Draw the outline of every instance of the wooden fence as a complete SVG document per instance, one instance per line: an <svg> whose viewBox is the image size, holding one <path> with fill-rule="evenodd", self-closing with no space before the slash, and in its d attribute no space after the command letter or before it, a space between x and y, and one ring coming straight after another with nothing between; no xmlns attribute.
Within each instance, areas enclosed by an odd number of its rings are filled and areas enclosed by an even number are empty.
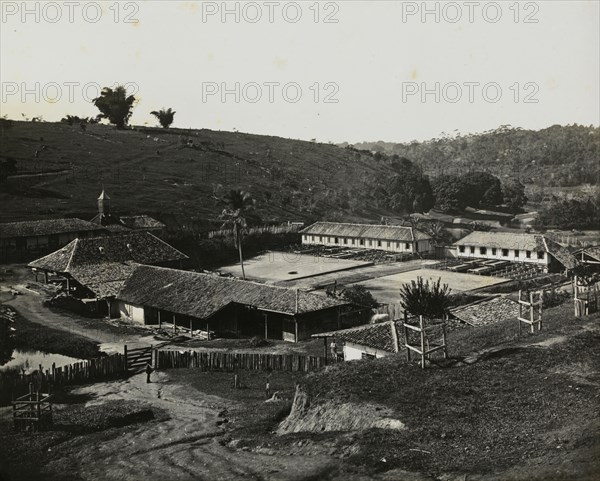
<svg viewBox="0 0 600 481"><path fill-rule="evenodd" d="M0 373L0 392L18 395L29 390L30 382L33 386L35 391L46 391L49 386L69 385L95 381L125 374L127 370L125 355L116 354L110 356L88 360L60 367L53 367L44 371L42 367L28 374L11 372L5 373Z"/></svg>
<svg viewBox="0 0 600 481"><path fill-rule="evenodd" d="M248 370L266 370L300 372L308 372L320 370L326 365L326 358L313 356L289 354L240 353L208 351L176 351L165 350L157 352L157 368L161 369L174 368L198 368L208 371L233 371L237 369Z"/></svg>

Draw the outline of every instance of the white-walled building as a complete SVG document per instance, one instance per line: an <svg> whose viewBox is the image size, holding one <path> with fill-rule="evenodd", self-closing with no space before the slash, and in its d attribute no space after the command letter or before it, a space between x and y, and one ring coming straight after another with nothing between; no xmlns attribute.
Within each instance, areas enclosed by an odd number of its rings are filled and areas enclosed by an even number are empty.
<svg viewBox="0 0 600 481"><path fill-rule="evenodd" d="M389 321L381 323L364 325L347 329L316 334L311 337L316 338L324 338L326 346L330 339L334 339L338 348L342 347L343 355L345 361L380 358L399 352L401 343L399 334L402 322L396 321Z"/></svg>
<svg viewBox="0 0 600 481"><path fill-rule="evenodd" d="M575 266L575 260L568 250L552 240L541 234L502 232L481 232L477 231L469 234L453 244L457 247L457 254L458 258L478 259L501 260L539 265L546 270L561 270L565 268L569 269Z"/></svg>
<svg viewBox="0 0 600 481"><path fill-rule="evenodd" d="M319 245L382 250L397 253L426 253L432 250L432 240L430 236L411 227L401 226L357 224L328 222L318 222L300 231L303 245Z"/></svg>

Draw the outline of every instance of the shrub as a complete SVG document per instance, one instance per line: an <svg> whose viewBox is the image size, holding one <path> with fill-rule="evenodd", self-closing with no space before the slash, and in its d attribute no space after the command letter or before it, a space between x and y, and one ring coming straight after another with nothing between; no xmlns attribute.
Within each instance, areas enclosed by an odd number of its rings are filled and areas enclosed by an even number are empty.
<svg viewBox="0 0 600 481"><path fill-rule="evenodd" d="M448 312L450 304L450 289L447 284L441 285L441 278L431 284L419 276L416 281L412 280L410 284L403 285L400 290L401 304L406 311L414 315L422 315L429 318L439 318Z"/></svg>

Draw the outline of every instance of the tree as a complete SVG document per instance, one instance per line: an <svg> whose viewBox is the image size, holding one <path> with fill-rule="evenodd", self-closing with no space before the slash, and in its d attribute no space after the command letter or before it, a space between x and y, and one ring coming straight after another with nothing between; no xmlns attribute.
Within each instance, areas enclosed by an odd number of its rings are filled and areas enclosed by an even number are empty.
<svg viewBox="0 0 600 481"><path fill-rule="evenodd" d="M379 304L377 300L373 296L370 291L361 285L355 285L346 288L340 293L340 297L360 307L373 308L377 307Z"/></svg>
<svg viewBox="0 0 600 481"><path fill-rule="evenodd" d="M383 195L387 202L387 207L399 213L404 214L414 212L427 212L434 206L434 199L432 189L428 177L424 175L420 167L412 163L409 159L403 158L398 159L394 158L391 162L392 169L397 173L384 183Z"/></svg>
<svg viewBox="0 0 600 481"><path fill-rule="evenodd" d="M525 187L519 180L514 179L504 183L503 188L503 192L504 202L509 208L511 212L515 213L519 212L526 203L528 199L525 194Z"/></svg>
<svg viewBox="0 0 600 481"><path fill-rule="evenodd" d="M93 100L94 105L99 109L101 113L98 117L104 119L108 119L110 123L115 125L119 129L123 129L127 125L132 113L133 106L136 99L133 95L127 96L126 86L117 86L114 90L108 87L102 89L100 96Z"/></svg>
<svg viewBox="0 0 600 481"><path fill-rule="evenodd" d="M172 124L174 120L174 116L176 112L170 108L166 109L166 111L164 108L159 111L152 111L151 114L157 118L160 124L164 128L169 128L171 124Z"/></svg>
<svg viewBox="0 0 600 481"><path fill-rule="evenodd" d="M243 214L253 207L255 202L249 193L239 190L232 190L223 198L229 206L223 211L219 218L224 221L223 228L231 228L233 235L234 244L238 249L242 274L242 278L246 280L243 259L242 245L244 233L247 227L247 223Z"/></svg>
<svg viewBox="0 0 600 481"><path fill-rule="evenodd" d="M450 289L447 284L441 285L441 278L431 284L419 276L416 281L412 280L410 284L405 284L400 288L401 305L407 312L417 316L420 315L431 319L440 318L447 313L450 306Z"/></svg>

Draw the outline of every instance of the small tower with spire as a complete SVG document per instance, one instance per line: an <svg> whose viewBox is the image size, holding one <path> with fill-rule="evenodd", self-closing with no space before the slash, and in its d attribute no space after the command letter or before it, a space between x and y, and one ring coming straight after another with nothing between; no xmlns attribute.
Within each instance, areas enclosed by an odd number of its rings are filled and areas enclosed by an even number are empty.
<svg viewBox="0 0 600 481"><path fill-rule="evenodd" d="M98 210L99 215L100 219L110 217L110 198L105 192L104 187L101 193L97 200Z"/></svg>

